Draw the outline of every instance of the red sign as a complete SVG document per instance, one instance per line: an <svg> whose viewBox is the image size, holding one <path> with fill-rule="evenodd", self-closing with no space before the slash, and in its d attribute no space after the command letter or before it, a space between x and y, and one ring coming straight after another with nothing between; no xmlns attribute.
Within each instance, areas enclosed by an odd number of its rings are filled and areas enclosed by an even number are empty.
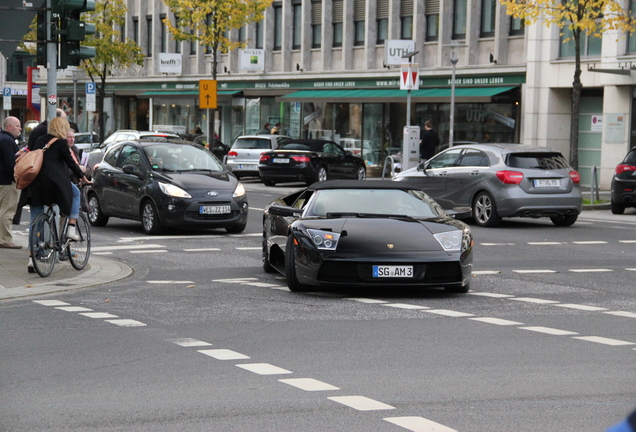
<svg viewBox="0 0 636 432"><path fill-rule="evenodd" d="M401 66L400 83L400 90L419 90L419 64L405 64Z"/></svg>

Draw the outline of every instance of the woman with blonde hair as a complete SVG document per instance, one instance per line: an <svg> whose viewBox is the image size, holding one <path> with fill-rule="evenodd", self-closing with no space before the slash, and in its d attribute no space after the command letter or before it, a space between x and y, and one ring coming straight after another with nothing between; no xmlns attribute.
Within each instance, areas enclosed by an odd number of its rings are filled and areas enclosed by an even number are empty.
<svg viewBox="0 0 636 432"><path fill-rule="evenodd" d="M65 236L73 240L79 240L75 224L79 216L80 198L80 193L78 188L70 182L68 168L77 176L81 183L90 183L78 164L74 161L66 140L70 125L66 119L56 117L49 122L47 135L40 137L34 145L34 149L40 149L48 146L44 153L42 168L36 178L25 190L28 195L27 201L30 205L31 221L38 215L43 212L43 205L58 204L61 216L69 217L69 226ZM32 266L27 269L31 272Z"/></svg>

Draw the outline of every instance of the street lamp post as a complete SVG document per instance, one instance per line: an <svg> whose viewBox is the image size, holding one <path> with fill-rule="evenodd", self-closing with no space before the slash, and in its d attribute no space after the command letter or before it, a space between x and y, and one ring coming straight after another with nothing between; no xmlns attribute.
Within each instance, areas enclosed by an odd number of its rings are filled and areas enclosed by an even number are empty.
<svg viewBox="0 0 636 432"><path fill-rule="evenodd" d="M458 63L457 50L458 45L455 40L451 45L450 61L452 66L451 91L450 121L449 130L449 147L452 147L454 143L454 126L455 104L455 90L456 68L456 64Z"/></svg>

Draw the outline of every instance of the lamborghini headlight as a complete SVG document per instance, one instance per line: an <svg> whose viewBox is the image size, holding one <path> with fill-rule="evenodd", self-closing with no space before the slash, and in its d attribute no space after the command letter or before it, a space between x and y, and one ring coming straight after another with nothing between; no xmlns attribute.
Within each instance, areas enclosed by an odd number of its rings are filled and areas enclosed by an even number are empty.
<svg viewBox="0 0 636 432"><path fill-rule="evenodd" d="M462 250L463 238L463 231L459 230L452 231L433 234L438 241L445 251L450 252L459 252Z"/></svg>
<svg viewBox="0 0 636 432"><path fill-rule="evenodd" d="M158 182L161 191L165 194L172 197L183 198L192 198L191 195L184 190L174 185L160 182Z"/></svg>
<svg viewBox="0 0 636 432"><path fill-rule="evenodd" d="M311 240L316 247L321 250L335 250L340 236L340 234L322 230L308 229L307 231Z"/></svg>
<svg viewBox="0 0 636 432"><path fill-rule="evenodd" d="M236 187L233 193L233 197L236 198L241 198L245 196L246 194L246 192L244 186L239 182Z"/></svg>

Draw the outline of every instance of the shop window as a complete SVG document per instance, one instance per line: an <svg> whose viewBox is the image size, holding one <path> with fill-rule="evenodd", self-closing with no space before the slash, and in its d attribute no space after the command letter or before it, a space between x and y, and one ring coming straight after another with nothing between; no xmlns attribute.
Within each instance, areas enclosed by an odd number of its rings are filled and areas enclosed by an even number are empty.
<svg viewBox="0 0 636 432"><path fill-rule="evenodd" d="M519 18L511 17L510 24L510 34L511 36L522 35L525 33L525 23L523 19Z"/></svg>
<svg viewBox="0 0 636 432"><path fill-rule="evenodd" d="M302 38L302 6L300 3L292 4L293 21L292 34L292 49L296 49L296 50L301 48Z"/></svg>
<svg viewBox="0 0 636 432"><path fill-rule="evenodd" d="M274 51L280 51L282 47L283 19L282 8L282 4L275 4L274 7Z"/></svg>
<svg viewBox="0 0 636 432"><path fill-rule="evenodd" d="M582 32L581 33L581 43L580 47L581 51L580 54L583 57L600 56L601 52L602 38ZM568 27L564 27L560 36L560 58L566 58L575 57L575 43L572 30Z"/></svg>
<svg viewBox="0 0 636 432"><path fill-rule="evenodd" d="M497 0L482 0L481 21L481 37L490 37L494 36L495 32L496 10L497 4Z"/></svg>
<svg viewBox="0 0 636 432"><path fill-rule="evenodd" d="M147 35L146 46L146 53L147 57L152 57L152 47L153 37L152 16L148 15L146 18Z"/></svg>
<svg viewBox="0 0 636 432"><path fill-rule="evenodd" d="M377 34L377 38L376 43L380 45L384 44L386 39L388 38L388 29L389 7L389 0L377 0L376 5L376 16Z"/></svg>
<svg viewBox="0 0 636 432"><path fill-rule="evenodd" d="M401 39L410 40L413 36L413 15L414 9L413 0L401 0L400 5L401 34Z"/></svg>
<svg viewBox="0 0 636 432"><path fill-rule="evenodd" d="M312 48L320 48L322 39L322 0L313 0L311 5L312 7L311 15L312 23Z"/></svg>
<svg viewBox="0 0 636 432"><path fill-rule="evenodd" d="M453 28L453 39L463 39L466 37L467 15L467 0L454 0Z"/></svg>
<svg viewBox="0 0 636 432"><path fill-rule="evenodd" d="M333 0L333 4L332 9L333 15L332 19L333 27L333 47L342 47L343 43L343 0Z"/></svg>
<svg viewBox="0 0 636 432"><path fill-rule="evenodd" d="M366 0L354 0L354 45L359 46L364 45L365 39L365 14Z"/></svg>
<svg viewBox="0 0 636 432"><path fill-rule="evenodd" d="M426 41L437 41L439 37L439 22L440 4L440 0L426 0L425 6L426 24Z"/></svg>

